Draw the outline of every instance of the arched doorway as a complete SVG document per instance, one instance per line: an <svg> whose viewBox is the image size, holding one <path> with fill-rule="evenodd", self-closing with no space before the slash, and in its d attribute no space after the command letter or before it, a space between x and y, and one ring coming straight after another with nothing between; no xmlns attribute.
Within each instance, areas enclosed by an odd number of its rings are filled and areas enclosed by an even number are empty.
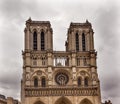
<svg viewBox="0 0 120 104"><path fill-rule="evenodd" d="M70 100L69 99L65 97L62 97L58 99L55 103L56 104L72 104Z"/></svg>
<svg viewBox="0 0 120 104"><path fill-rule="evenodd" d="M91 101L85 98L85 99L82 100L80 104L92 104Z"/></svg>
<svg viewBox="0 0 120 104"><path fill-rule="evenodd" d="M37 101L33 104L44 104L44 103L40 101Z"/></svg>

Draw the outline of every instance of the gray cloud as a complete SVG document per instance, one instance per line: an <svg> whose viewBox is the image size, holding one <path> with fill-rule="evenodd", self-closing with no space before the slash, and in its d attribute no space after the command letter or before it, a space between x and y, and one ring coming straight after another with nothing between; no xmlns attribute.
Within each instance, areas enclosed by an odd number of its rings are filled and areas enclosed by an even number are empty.
<svg viewBox="0 0 120 104"><path fill-rule="evenodd" d="M120 97L120 94L118 93L120 90L119 91L120 84L118 83L120 79L120 75L118 61L119 63L118 57L119 55L118 50L120 50L119 45L119 38L118 40L119 34L119 9L116 3L117 2L112 2L112 5L110 2L108 6L106 6L102 7L97 10L97 16L95 26L98 33L96 37L97 37L99 43L98 44L99 48L98 49L99 54L98 58L99 57L98 63L100 75L101 82L102 94L103 98L105 99L110 97L111 98L115 98ZM114 103L116 102L114 101L116 100L112 99Z"/></svg>

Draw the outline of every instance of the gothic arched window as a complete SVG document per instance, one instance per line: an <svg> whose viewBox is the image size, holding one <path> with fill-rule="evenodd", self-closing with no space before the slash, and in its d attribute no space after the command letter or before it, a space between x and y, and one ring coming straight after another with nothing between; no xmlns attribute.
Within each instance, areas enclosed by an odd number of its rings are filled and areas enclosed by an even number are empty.
<svg viewBox="0 0 120 104"><path fill-rule="evenodd" d="M38 87L38 78L34 78L34 87Z"/></svg>
<svg viewBox="0 0 120 104"><path fill-rule="evenodd" d="M45 50L45 39L44 32L41 32L41 50Z"/></svg>
<svg viewBox="0 0 120 104"><path fill-rule="evenodd" d="M87 86L88 86L88 80L87 76L84 80L84 85Z"/></svg>
<svg viewBox="0 0 120 104"><path fill-rule="evenodd" d="M79 36L77 32L75 37L76 41L76 51L79 51Z"/></svg>
<svg viewBox="0 0 120 104"><path fill-rule="evenodd" d="M79 77L77 81L79 87L80 85L81 87L81 78Z"/></svg>
<svg viewBox="0 0 120 104"><path fill-rule="evenodd" d="M37 33L38 32L34 31L33 36L33 49L36 50L37 50Z"/></svg>
<svg viewBox="0 0 120 104"><path fill-rule="evenodd" d="M85 35L86 34L82 33L82 50L85 51L86 49L85 39Z"/></svg>
<svg viewBox="0 0 120 104"><path fill-rule="evenodd" d="M46 79L43 77L41 80L41 86L44 87L46 86Z"/></svg>

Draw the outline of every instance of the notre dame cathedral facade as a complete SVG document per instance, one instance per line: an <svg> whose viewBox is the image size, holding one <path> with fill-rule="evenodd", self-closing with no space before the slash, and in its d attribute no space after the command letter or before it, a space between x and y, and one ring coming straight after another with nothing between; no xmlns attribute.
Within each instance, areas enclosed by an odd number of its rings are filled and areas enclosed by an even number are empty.
<svg viewBox="0 0 120 104"><path fill-rule="evenodd" d="M51 25L49 21L34 21L30 19L29 18L26 22L26 26L24 31L25 35L24 34L25 40L25 47L23 53L22 51L23 59L23 72L21 84L21 96L22 104L101 104L100 83L98 78L96 61L97 55L97 53L94 48L94 33L91 25L92 24L87 21L84 23L70 23L67 34L67 38L65 44L66 50L64 51L54 51L53 48L53 31Z"/></svg>

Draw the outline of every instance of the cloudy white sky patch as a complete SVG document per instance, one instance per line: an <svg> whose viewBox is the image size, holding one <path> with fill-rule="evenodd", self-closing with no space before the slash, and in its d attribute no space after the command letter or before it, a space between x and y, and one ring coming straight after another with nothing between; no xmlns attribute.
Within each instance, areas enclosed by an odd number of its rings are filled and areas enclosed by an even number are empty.
<svg viewBox="0 0 120 104"><path fill-rule="evenodd" d="M85 22L87 18L92 24L94 32L95 48L98 53L98 57L97 61L98 67L98 72L101 84L102 100L111 99L114 104L119 104L120 100L120 82L119 84L120 78L120 70L119 66L120 66L119 60L120 54L119 55L120 47L120 10L120 4L119 0L0 0L0 54L0 93L8 96L12 96L16 98L20 98L20 84L22 73L22 52L21 52L24 48L24 32L25 22L30 16L34 20L46 21L50 21L53 29L54 50L65 50L64 44L66 39L67 30L69 26L70 22Z"/></svg>

